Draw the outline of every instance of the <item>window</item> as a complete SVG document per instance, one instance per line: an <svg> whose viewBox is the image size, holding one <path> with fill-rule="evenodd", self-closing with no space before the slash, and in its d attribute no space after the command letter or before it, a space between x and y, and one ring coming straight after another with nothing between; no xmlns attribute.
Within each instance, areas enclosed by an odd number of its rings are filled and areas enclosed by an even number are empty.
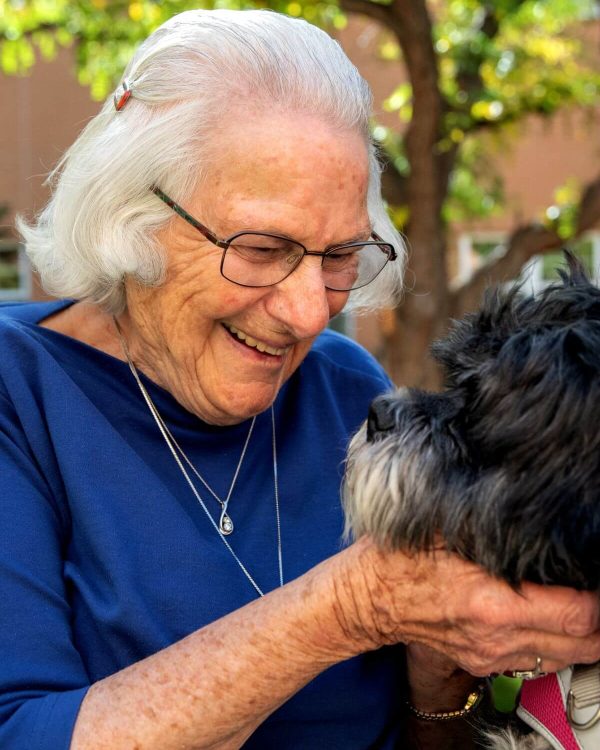
<svg viewBox="0 0 600 750"><path fill-rule="evenodd" d="M576 242L569 245L570 249L574 252L583 263L588 273L595 283L600 282L600 233L589 233ZM540 281L541 285L546 285L554 281L558 278L557 269L564 265L562 254L559 252L544 255L539 259L540 273Z"/></svg>
<svg viewBox="0 0 600 750"><path fill-rule="evenodd" d="M470 235L463 235L459 238L458 251L458 283L466 283L473 272L484 264L493 254L504 252L505 235L494 233L479 233ZM561 250L533 257L521 271L520 277L525 283L525 288L534 292L539 291L559 279L557 270L564 267L564 260ZM600 284L600 232L589 232L576 241L568 244L569 248L580 258L595 284Z"/></svg>
<svg viewBox="0 0 600 750"><path fill-rule="evenodd" d="M505 246L505 234L497 232L480 232L469 234L464 234L459 237L458 244L458 283L466 283L473 273L488 261L497 253L503 254Z"/></svg>
<svg viewBox="0 0 600 750"><path fill-rule="evenodd" d="M31 293L30 268L22 246L17 242L10 240L0 240L0 301L9 300L24 300L29 298Z"/></svg>

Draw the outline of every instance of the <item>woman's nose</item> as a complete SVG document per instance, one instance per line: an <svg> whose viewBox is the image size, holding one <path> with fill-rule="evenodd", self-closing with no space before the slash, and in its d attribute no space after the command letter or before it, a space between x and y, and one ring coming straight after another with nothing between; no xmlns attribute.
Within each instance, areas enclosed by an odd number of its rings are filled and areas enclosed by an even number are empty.
<svg viewBox="0 0 600 750"><path fill-rule="evenodd" d="M331 308L331 296L338 293L328 291L325 286L322 274L320 257L305 257L292 274L275 286L276 292L273 296L273 302L274 308L271 312L299 339L306 339L318 335L327 325L332 315L338 311Z"/></svg>

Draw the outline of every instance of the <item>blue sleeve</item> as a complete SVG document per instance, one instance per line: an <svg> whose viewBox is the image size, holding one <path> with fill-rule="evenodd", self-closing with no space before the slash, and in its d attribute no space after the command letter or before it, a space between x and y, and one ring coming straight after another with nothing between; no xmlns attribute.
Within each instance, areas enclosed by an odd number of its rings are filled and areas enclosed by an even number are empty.
<svg viewBox="0 0 600 750"><path fill-rule="evenodd" d="M68 750L78 710L90 683L72 638L67 588L63 575L62 549L68 542L68 533L28 444L12 404L0 393L0 749L5 750Z"/></svg>

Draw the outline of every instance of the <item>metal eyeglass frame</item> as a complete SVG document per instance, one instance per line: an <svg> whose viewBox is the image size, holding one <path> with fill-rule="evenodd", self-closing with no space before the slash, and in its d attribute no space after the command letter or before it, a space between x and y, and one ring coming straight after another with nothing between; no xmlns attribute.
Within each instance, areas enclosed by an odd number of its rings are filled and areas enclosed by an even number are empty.
<svg viewBox="0 0 600 750"><path fill-rule="evenodd" d="M156 196L183 219L197 230L210 242L224 251L221 258L220 271L221 275L230 282L243 287L252 288L260 288L274 286L282 281L290 275L297 269L305 255L320 256L322 264L325 257L341 248L362 247L369 242L351 242L333 246L324 251L311 251L299 242L283 235L248 230L238 232L226 239L220 239L209 229L192 216L158 187L154 186L150 189ZM227 249L236 238L245 235L264 236L293 242L303 249L303 255L297 264L293 266L287 275L275 282L262 285L251 285L232 280L223 273L223 268ZM384 245L390 249L386 262L372 279L357 287L347 290L330 289L334 291L353 291L369 284L380 274L388 262L397 260L397 253L393 245L385 241L373 232L371 236L377 245ZM386 250L380 249L384 254Z"/></svg>

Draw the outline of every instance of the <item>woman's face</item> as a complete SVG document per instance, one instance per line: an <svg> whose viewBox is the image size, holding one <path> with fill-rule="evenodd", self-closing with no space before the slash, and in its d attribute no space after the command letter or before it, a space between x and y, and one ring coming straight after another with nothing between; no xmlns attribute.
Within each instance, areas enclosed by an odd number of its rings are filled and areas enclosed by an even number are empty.
<svg viewBox="0 0 600 750"><path fill-rule="evenodd" d="M222 250L210 243L190 225L176 215L159 237L167 252L167 278L161 286L152 289L127 282L128 312L122 317L135 361L149 376L172 393L181 404L210 424L235 424L269 407L282 384L295 371L330 318L342 310L349 293L325 290L321 275L320 258L308 255L289 277L272 287L246 289L227 280L219 274ZM279 115L234 122L220 137L220 157L197 193L184 203L185 209L222 239L244 229L282 234L299 241L311 250L322 250L330 245L369 237L371 230L367 209L368 161L365 141L356 133L337 134L326 124L310 116Z"/></svg>

